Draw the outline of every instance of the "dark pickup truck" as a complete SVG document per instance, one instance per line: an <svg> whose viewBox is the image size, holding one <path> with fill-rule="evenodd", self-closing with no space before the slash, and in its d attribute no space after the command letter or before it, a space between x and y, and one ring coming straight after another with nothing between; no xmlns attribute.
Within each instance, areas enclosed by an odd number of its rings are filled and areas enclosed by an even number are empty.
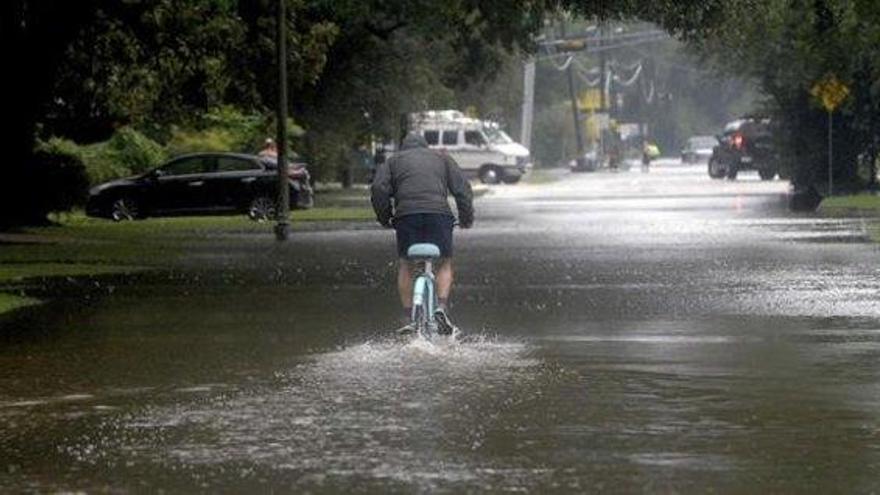
<svg viewBox="0 0 880 495"><path fill-rule="evenodd" d="M711 178L716 179L726 178L735 179L739 171L748 170L757 170L762 180L771 180L775 178L778 172L778 161L775 156L771 126L769 119L754 117L746 117L728 123L718 138L719 143L714 149L708 163L708 173Z"/></svg>

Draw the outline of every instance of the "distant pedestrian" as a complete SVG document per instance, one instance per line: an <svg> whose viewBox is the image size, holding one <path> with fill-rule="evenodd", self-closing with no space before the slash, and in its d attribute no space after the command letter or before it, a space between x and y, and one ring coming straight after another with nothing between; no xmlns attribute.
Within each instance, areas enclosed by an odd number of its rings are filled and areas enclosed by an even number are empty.
<svg viewBox="0 0 880 495"><path fill-rule="evenodd" d="M642 170L646 172L649 170L652 160L660 155L660 151L657 145L648 140L646 140L643 145L642 160Z"/></svg>
<svg viewBox="0 0 880 495"><path fill-rule="evenodd" d="M278 155L278 151L276 142L271 138L267 138L264 142L264 147L258 154L259 157L273 160L277 161Z"/></svg>

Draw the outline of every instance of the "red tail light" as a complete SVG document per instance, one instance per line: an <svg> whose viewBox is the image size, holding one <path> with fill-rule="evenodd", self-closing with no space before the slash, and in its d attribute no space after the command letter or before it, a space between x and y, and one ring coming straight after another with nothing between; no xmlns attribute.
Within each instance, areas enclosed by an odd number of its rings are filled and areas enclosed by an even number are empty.
<svg viewBox="0 0 880 495"><path fill-rule="evenodd" d="M737 149L742 149L744 144L744 138L742 134L738 133L733 136L732 141L733 146Z"/></svg>

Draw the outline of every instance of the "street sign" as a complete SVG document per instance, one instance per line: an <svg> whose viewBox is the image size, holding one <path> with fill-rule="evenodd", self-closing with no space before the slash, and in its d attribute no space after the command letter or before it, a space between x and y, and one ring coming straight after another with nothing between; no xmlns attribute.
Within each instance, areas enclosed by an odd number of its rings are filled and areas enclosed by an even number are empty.
<svg viewBox="0 0 880 495"><path fill-rule="evenodd" d="M811 93L823 106L829 113L834 111L848 96L850 91L847 85L843 83L833 74L829 74L812 86Z"/></svg>
<svg viewBox="0 0 880 495"><path fill-rule="evenodd" d="M830 73L821 80L816 83L811 89L811 94L820 101L827 112L828 118L828 194L829 196L833 194L833 114L835 110L848 96L850 91L848 87L838 79L833 73Z"/></svg>

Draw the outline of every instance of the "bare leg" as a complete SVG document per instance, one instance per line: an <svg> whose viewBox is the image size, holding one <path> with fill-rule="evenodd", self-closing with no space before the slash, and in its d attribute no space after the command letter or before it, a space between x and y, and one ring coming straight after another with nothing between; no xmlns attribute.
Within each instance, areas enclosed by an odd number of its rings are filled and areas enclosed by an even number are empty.
<svg viewBox="0 0 880 495"><path fill-rule="evenodd" d="M412 308L413 277L413 268L411 263L405 259L401 258L399 261L398 280L397 281L400 300L403 308Z"/></svg>
<svg viewBox="0 0 880 495"><path fill-rule="evenodd" d="M453 271L452 260L448 258L446 258L439 261L437 268L436 279L437 282L438 298L444 301L447 301L450 295L454 277Z"/></svg>

